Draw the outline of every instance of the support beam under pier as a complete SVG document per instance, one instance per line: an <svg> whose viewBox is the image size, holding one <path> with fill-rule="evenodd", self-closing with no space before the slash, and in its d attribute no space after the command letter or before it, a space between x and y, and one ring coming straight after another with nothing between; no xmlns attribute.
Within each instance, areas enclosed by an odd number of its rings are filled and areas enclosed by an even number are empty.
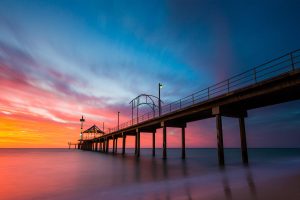
<svg viewBox="0 0 300 200"><path fill-rule="evenodd" d="M225 164L224 157L224 153L223 138L222 123L222 119L220 114L216 115L216 124L217 132L218 148L218 156L219 164L220 166L224 166Z"/></svg>
<svg viewBox="0 0 300 200"><path fill-rule="evenodd" d="M98 151L98 142L96 140L95 145L95 151Z"/></svg>
<svg viewBox="0 0 300 200"><path fill-rule="evenodd" d="M114 137L113 140L113 149L112 150L114 155L115 153L115 145L116 141L115 143L116 139Z"/></svg>
<svg viewBox="0 0 300 200"><path fill-rule="evenodd" d="M152 141L153 139L152 144L152 155L154 158L155 154L155 136L156 132L154 131L153 130L152 137Z"/></svg>
<svg viewBox="0 0 300 200"><path fill-rule="evenodd" d="M118 149L118 137L116 137L115 140L115 153L117 153Z"/></svg>
<svg viewBox="0 0 300 200"><path fill-rule="evenodd" d="M122 143L122 155L125 155L126 139L126 136L124 132L122 135L122 140L123 138Z"/></svg>
<svg viewBox="0 0 300 200"><path fill-rule="evenodd" d="M137 133L135 136L135 155L137 155Z"/></svg>
<svg viewBox="0 0 300 200"><path fill-rule="evenodd" d="M167 131L167 127L165 126L163 126L163 159L166 159L167 157L167 137L166 133Z"/></svg>
<svg viewBox="0 0 300 200"><path fill-rule="evenodd" d="M247 165L248 163L248 159L247 144L246 135L245 126L245 122L244 117L240 117L239 119L240 133L241 145L242 157L243 163Z"/></svg>
<svg viewBox="0 0 300 200"><path fill-rule="evenodd" d="M136 134L137 144L137 154L136 154L138 158L140 155L140 130L137 130Z"/></svg>
<svg viewBox="0 0 300 200"><path fill-rule="evenodd" d="M185 146L185 127L182 127L182 159L185 159L186 155L185 149L186 151Z"/></svg>
<svg viewBox="0 0 300 200"><path fill-rule="evenodd" d="M109 139L107 137L106 144L106 153L109 153Z"/></svg>

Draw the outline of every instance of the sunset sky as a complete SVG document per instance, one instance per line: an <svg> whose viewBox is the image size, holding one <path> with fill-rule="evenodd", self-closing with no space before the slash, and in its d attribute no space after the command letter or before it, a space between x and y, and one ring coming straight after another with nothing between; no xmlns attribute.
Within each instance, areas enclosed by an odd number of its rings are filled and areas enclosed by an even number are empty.
<svg viewBox="0 0 300 200"><path fill-rule="evenodd" d="M82 115L86 118L85 129L96 123L101 129L103 121L106 128L117 126L117 112L120 111L120 123L130 120L131 109L129 103L133 98L142 93L157 95L157 84L161 81L164 85L162 92L162 101L168 103L274 58L291 51L300 48L300 1L271 1L212 1L190 0L111 0L104 1L51 0L1 0L0 11L0 148L11 147L66 147L69 140L74 141L79 140L80 126L79 120ZM250 147L300 147L300 101L249 111L249 116L246 120L247 138ZM215 120L209 119L204 121L189 123L186 131L187 147L216 147ZM234 119L224 118L224 147L239 147L238 121ZM171 129L168 132L168 147L180 147L180 130ZM142 134L141 143L142 147L151 147L150 135ZM158 131L157 146L161 147L161 132ZM132 140L127 146L133 146Z"/></svg>

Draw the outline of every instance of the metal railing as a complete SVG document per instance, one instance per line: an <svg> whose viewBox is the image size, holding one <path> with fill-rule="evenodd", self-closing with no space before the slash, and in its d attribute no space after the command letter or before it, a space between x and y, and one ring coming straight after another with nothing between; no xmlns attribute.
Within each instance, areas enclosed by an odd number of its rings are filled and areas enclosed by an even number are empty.
<svg viewBox="0 0 300 200"><path fill-rule="evenodd" d="M161 116L192 106L196 104L202 103L216 97L233 92L234 91L275 77L283 74L288 73L300 68L300 49L299 49L272 60L241 73L216 84L185 97L169 104L162 106L161 111ZM126 122L119 125L119 131L126 128L146 121L152 119L160 117L157 108L154 113L150 112ZM108 129L107 133L110 133L118 131L118 127Z"/></svg>

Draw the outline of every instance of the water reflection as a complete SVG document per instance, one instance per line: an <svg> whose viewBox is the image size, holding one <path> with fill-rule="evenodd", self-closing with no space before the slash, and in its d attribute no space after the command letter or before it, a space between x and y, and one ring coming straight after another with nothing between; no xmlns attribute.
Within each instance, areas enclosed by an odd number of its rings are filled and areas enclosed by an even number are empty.
<svg viewBox="0 0 300 200"><path fill-rule="evenodd" d="M252 199L257 199L257 192L255 183L250 167L246 167L246 178L247 182L250 192Z"/></svg>
<svg viewBox="0 0 300 200"><path fill-rule="evenodd" d="M220 167L216 166L211 169L207 169L196 166L193 160L188 160L174 159L164 160L160 158L147 157L135 158L135 156L130 154L123 156L114 156L111 165L113 165L113 171L118 171L120 174L120 181L113 179L113 185L123 185L138 184L138 187L131 190L131 195L138 193L139 187L143 187L145 193L149 192L148 198L140 194L136 196L139 199L165 199L169 200L178 198L178 196L189 200L201 198L200 192L205 196L210 191L216 190L216 194L223 196L223 199L232 200L237 187L241 184L236 182L236 176L238 176L240 182L244 182L250 193L252 198L256 200L256 189L255 182L252 175L251 167L241 165L232 169L228 169L224 167ZM194 169L200 169L197 171ZM130 178L132 175L133 179Z"/></svg>
<svg viewBox="0 0 300 200"><path fill-rule="evenodd" d="M187 196L187 198L188 200L192 200L191 192L190 190L191 184L190 186L189 180L188 182L185 178L184 183L185 192ZM188 177L188 173L186 160L182 160L181 165L182 163L182 172L184 177Z"/></svg>
<svg viewBox="0 0 300 200"><path fill-rule="evenodd" d="M152 158L150 150L149 154L144 154L140 159L136 159L133 153L123 156L120 154L114 156L110 154L100 154L93 152L71 151L60 151L56 152L53 150L38 152L35 150L31 152L16 152L10 156L6 153L2 153L0 167L1 171L0 188L0 195L6 199L45 199L45 197L55 199L103 199L112 200L121 198L124 200L128 199L133 200L138 199L147 200L166 199L170 200L181 199L242 199L238 196L243 194L252 199L258 199L258 192L257 183L267 172L269 177L277 174L270 172L270 168L244 167L241 163L237 164L227 165L226 168L218 168L217 161L211 162L202 158L188 158L185 160L176 157L178 152L173 153L173 158L171 149L169 160L164 160L159 156ZM57 196L58 192L62 197ZM15 188L20 188L16 192ZM38 191L34 188L40 188Z"/></svg>
<svg viewBox="0 0 300 200"><path fill-rule="evenodd" d="M228 200L232 199L232 193L228 179L227 175L225 171L225 170L222 169L222 180L223 188L226 199L228 199Z"/></svg>

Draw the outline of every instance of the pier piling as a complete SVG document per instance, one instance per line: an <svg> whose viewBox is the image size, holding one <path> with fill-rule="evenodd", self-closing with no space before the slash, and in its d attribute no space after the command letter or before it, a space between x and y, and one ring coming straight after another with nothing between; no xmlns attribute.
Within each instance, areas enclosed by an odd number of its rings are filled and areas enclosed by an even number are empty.
<svg viewBox="0 0 300 200"><path fill-rule="evenodd" d="M167 127L165 126L163 126L163 159L166 159L167 157L167 134L166 136L167 131Z"/></svg>
<svg viewBox="0 0 300 200"><path fill-rule="evenodd" d="M154 130L152 133L152 155L154 158L155 154L155 136L156 132Z"/></svg>
<svg viewBox="0 0 300 200"><path fill-rule="evenodd" d="M217 114L216 117L216 122L217 134L218 152L218 156L219 164L220 166L224 166L225 164L224 157L224 153L223 138L222 123L222 119L220 114Z"/></svg>
<svg viewBox="0 0 300 200"><path fill-rule="evenodd" d="M248 164L248 160L247 143L246 139L245 122L244 117L240 117L239 120L240 133L241 145L242 156L242 160L244 164Z"/></svg>
<svg viewBox="0 0 300 200"><path fill-rule="evenodd" d="M122 140L123 138L122 142L123 140L122 147L122 155L125 155L126 141L126 137L125 133L122 133Z"/></svg>
<svg viewBox="0 0 300 200"><path fill-rule="evenodd" d="M185 127L182 127L182 159L185 159L186 154L185 149Z"/></svg>
<svg viewBox="0 0 300 200"><path fill-rule="evenodd" d="M140 130L137 130L136 135L137 133L137 157L141 156L140 155Z"/></svg>

